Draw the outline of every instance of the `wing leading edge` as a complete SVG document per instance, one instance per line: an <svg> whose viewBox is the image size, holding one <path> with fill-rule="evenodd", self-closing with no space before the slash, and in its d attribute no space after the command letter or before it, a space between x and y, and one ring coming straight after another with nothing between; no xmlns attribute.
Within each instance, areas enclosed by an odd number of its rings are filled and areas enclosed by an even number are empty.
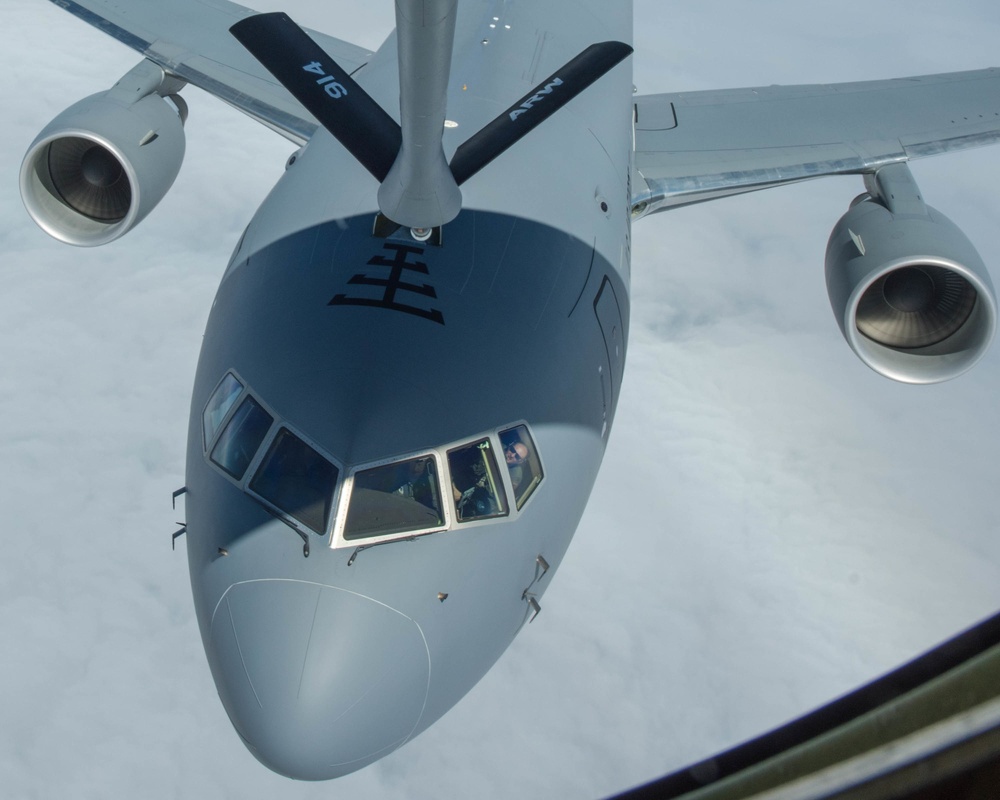
<svg viewBox="0 0 1000 800"><path fill-rule="evenodd" d="M991 69L879 81L822 85L780 86L640 96L634 101L635 153L633 184L633 215L637 217L669 208L827 175L866 173L885 165L950 151L1000 142L1000 69Z"/></svg>
<svg viewBox="0 0 1000 800"><path fill-rule="evenodd" d="M126 3L114 0L50 0L56 5L135 50L176 76L216 96L295 142L304 144L317 129L318 123L228 32L233 24L258 12L226 0L130 0ZM348 71L353 72L368 61L372 54L369 50L317 32L309 31L310 36Z"/></svg>
<svg viewBox="0 0 1000 800"><path fill-rule="evenodd" d="M992 69L857 83L764 87L638 96L635 101L635 153L632 199L634 216L827 175L865 173L894 162L1000 142L1000 69ZM229 34L229 27L257 12L226 0L175 0L168 4L153 0L49 0L89 24L115 38L178 77L214 95L295 142L304 144L319 126L315 118ZM349 73L364 65L373 54L369 50L314 31L306 32Z"/></svg>

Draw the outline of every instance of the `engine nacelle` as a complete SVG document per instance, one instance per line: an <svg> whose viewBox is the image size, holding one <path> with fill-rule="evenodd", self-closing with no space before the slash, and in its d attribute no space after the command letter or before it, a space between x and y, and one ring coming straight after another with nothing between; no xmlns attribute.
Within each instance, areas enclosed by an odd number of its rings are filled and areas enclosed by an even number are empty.
<svg viewBox="0 0 1000 800"><path fill-rule="evenodd" d="M914 195L914 202L902 210L917 213L892 213L884 204L865 195L858 199L834 227L826 250L826 280L831 305L846 340L858 356L877 373L901 382L922 384L945 381L967 371L985 354L997 326L997 304L989 274L971 242L951 221Z"/></svg>
<svg viewBox="0 0 1000 800"><path fill-rule="evenodd" d="M185 149L183 120L187 110L179 96L165 99L154 91L136 98L134 86L119 83L114 89L85 98L64 111L42 130L27 152L19 175L22 200L35 222L52 237L75 246L95 246L115 240L132 228L157 205L178 175Z"/></svg>

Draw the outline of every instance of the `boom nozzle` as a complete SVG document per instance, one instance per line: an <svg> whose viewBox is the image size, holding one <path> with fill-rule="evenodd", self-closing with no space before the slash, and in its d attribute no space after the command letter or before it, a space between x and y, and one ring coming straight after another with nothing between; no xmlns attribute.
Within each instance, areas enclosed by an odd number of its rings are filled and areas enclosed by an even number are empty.
<svg viewBox="0 0 1000 800"><path fill-rule="evenodd" d="M462 196L444 154L443 139L448 85L455 32L457 0L395 0L399 73L402 143L397 157L378 192L379 207L384 215L406 227L427 229L436 228L454 219L461 209Z"/></svg>

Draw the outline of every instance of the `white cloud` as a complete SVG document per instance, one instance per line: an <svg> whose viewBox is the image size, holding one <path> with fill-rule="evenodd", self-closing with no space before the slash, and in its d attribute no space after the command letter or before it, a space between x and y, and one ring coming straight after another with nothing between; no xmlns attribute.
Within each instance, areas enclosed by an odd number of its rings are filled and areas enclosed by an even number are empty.
<svg viewBox="0 0 1000 800"><path fill-rule="evenodd" d="M632 334L626 380L612 441L592 502L540 615L466 699L421 737L378 764L332 785L291 784L259 766L240 743L216 698L193 617L183 545L171 554L169 493L181 485L189 391L203 325L221 269L256 204L280 172L290 146L220 104L194 92L185 167L163 205L124 240L96 250L69 249L47 239L24 215L16 190L19 158L36 132L64 106L113 82L135 62L133 55L41 0L6 0L3 46L5 124L0 133L0 234L4 255L0 316L0 496L5 538L0 570L0 720L0 783L9 797L206 796L227 797L596 795L612 792L728 746L842 692L996 609L1000 601L996 448L1000 352L995 347L975 371L948 385L922 388L893 385L859 364L840 337L825 298L822 265L826 236L861 184L847 179L814 183L665 214L635 226ZM848 80L986 66L994 57L1000 13L985 3L840 3L803 6L792 2L665 4L644 0L637 5L636 82L642 92L779 82ZM998 154L986 151L932 160L913 167L925 196L969 233L988 263L1000 262ZM390 8L365 8L363 17L308 0L283 5L301 22L375 47L391 21Z"/></svg>

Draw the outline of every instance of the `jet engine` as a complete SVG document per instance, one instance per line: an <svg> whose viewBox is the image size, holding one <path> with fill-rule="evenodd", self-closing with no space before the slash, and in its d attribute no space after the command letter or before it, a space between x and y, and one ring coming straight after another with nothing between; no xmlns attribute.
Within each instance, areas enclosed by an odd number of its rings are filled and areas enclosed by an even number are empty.
<svg viewBox="0 0 1000 800"><path fill-rule="evenodd" d="M893 165L894 176L881 173L866 181L871 191L857 198L832 231L826 253L826 280L831 305L846 340L858 356L875 371L896 381L919 384L939 382L953 378L971 368L986 352L997 325L997 304L990 277L978 253L963 233L941 213L923 203L905 165Z"/></svg>
<svg viewBox="0 0 1000 800"><path fill-rule="evenodd" d="M185 147L183 124L188 109L179 96L158 94L172 83L157 66L144 61L109 91L86 97L63 112L44 128L27 151L20 173L20 190L25 207L37 224L54 238L77 246L95 246L115 240L132 228L155 207L175 180L183 159Z"/></svg>

